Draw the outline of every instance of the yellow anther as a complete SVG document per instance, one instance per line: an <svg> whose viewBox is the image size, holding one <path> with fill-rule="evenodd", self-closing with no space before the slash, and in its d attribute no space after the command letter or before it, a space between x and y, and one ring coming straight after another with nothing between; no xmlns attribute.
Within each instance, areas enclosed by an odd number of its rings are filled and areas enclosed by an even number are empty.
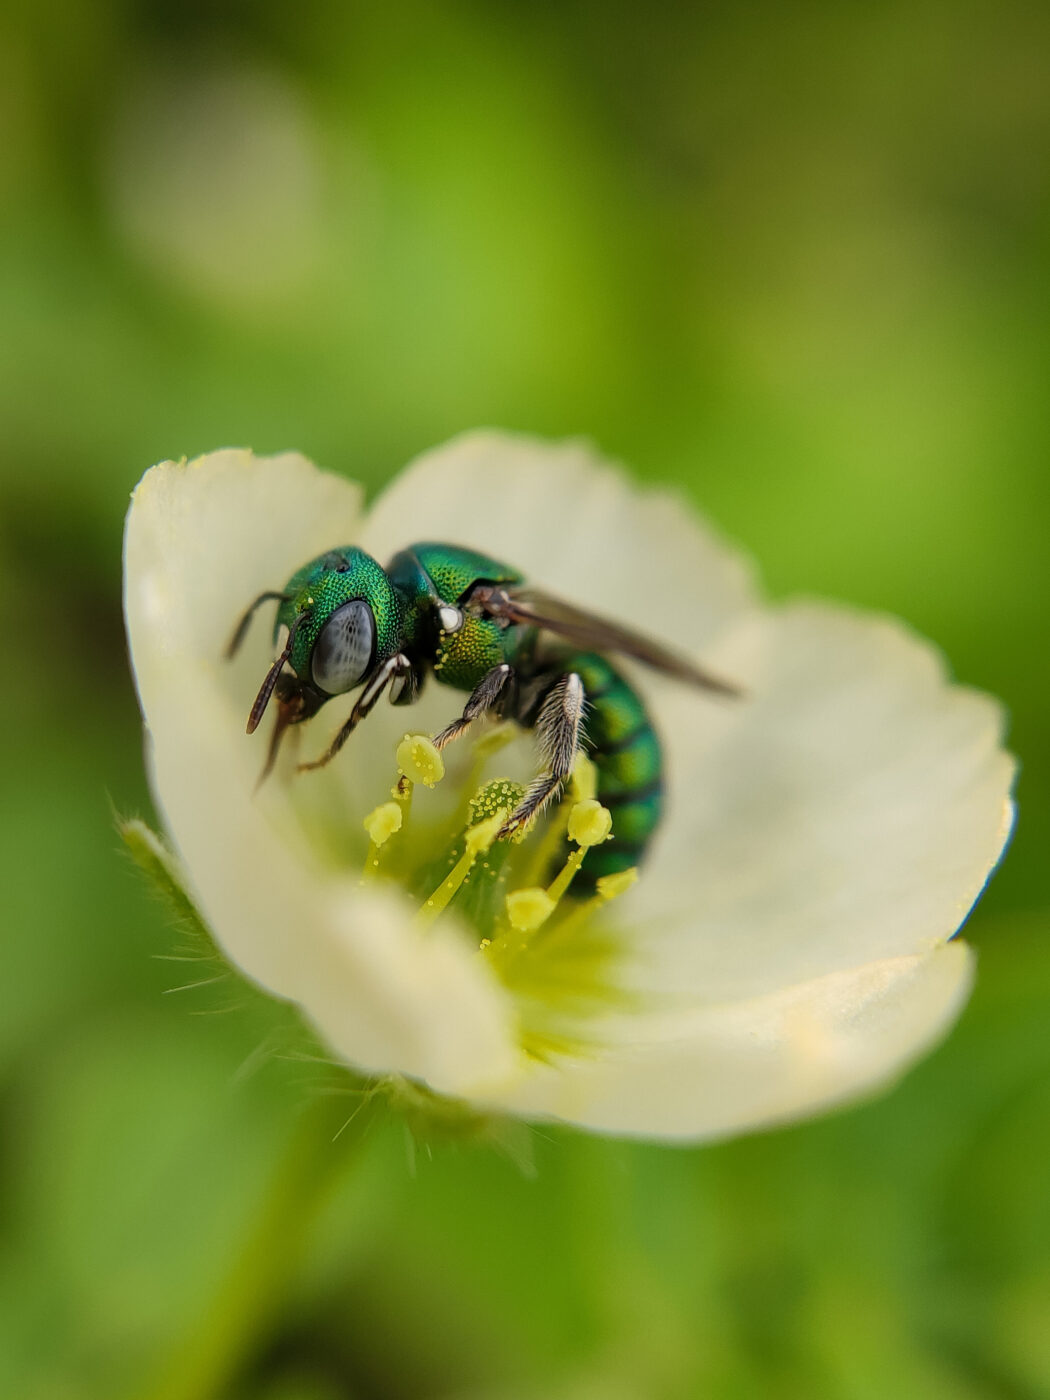
<svg viewBox="0 0 1050 1400"><path fill-rule="evenodd" d="M574 798L580 802L595 799L597 792L597 780L598 774L596 764L586 755L581 751L576 754L572 775L572 790Z"/></svg>
<svg viewBox="0 0 1050 1400"><path fill-rule="evenodd" d="M596 882L596 892L604 902L617 898L628 890L639 878L637 867L632 867L622 871L599 877Z"/></svg>
<svg viewBox="0 0 1050 1400"><path fill-rule="evenodd" d="M508 814L508 810L504 808L468 829L465 835L466 854L472 858L490 849L495 841L500 829Z"/></svg>
<svg viewBox="0 0 1050 1400"><path fill-rule="evenodd" d="M576 804L569 815L568 832L570 839L582 847L590 847L604 842L610 835L612 828L612 818L610 812L593 798Z"/></svg>
<svg viewBox="0 0 1050 1400"><path fill-rule="evenodd" d="M393 835L401 829L403 818L401 805L394 801L388 801L378 806L364 818L363 825L371 842L377 847L381 847Z"/></svg>
<svg viewBox="0 0 1050 1400"><path fill-rule="evenodd" d="M432 787L444 777L445 768L440 753L428 737L421 734L405 735L397 748L396 761L400 772L413 782L420 782L428 787Z"/></svg>
<svg viewBox="0 0 1050 1400"><path fill-rule="evenodd" d="M555 902L544 889L536 887L516 890L506 896L506 909L509 922L515 930L526 933L531 933L540 927L550 916L556 907Z"/></svg>

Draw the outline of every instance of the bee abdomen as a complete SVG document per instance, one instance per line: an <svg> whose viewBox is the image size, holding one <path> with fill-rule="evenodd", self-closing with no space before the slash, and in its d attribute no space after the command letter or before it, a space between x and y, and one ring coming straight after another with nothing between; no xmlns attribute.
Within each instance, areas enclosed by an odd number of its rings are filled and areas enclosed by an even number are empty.
<svg viewBox="0 0 1050 1400"><path fill-rule="evenodd" d="M663 806L662 748L640 696L603 656L589 653L573 657L571 665L583 682L586 701L584 746L598 771L597 797L613 815L612 839L590 850L573 887L583 894L600 877L638 865L661 818Z"/></svg>

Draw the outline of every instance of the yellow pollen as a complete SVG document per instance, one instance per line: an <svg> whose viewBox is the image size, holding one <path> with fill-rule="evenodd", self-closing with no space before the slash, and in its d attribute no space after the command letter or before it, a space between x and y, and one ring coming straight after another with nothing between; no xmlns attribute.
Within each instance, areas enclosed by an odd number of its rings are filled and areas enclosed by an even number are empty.
<svg viewBox="0 0 1050 1400"><path fill-rule="evenodd" d="M602 877L576 899L568 892L590 849L611 837L614 818L597 798L597 769L589 759L579 757L563 798L546 817L527 848L518 849L527 832L500 839L504 824L526 796L524 785L506 777L481 779L481 767L518 730L509 724L487 731L474 747L473 762L454 767L456 792L449 804L432 804L417 794L418 811L412 809L414 787L435 785L445 774L443 757L425 734L406 734L395 752L399 777L389 800L379 804L362 822L370 844L362 881L395 879L414 891L430 890L417 907L416 928L430 931L442 920L456 921L520 1004L522 1047L537 1045L548 1056L573 1041L575 1018L618 995L612 966L620 950L619 933L600 912L638 879L634 869Z"/></svg>
<svg viewBox="0 0 1050 1400"><path fill-rule="evenodd" d="M396 762L401 773L411 781L420 782L428 787L432 787L443 778L445 770L444 763L438 750L427 736L421 734L405 735L396 752Z"/></svg>
<svg viewBox="0 0 1050 1400"><path fill-rule="evenodd" d="M469 800L466 811L467 825L472 827L499 812L503 812L503 818L517 807L526 791L522 785L505 778L497 778L479 788ZM520 844L526 834L524 830L518 829L510 839L516 844Z"/></svg>
<svg viewBox="0 0 1050 1400"><path fill-rule="evenodd" d="M457 814L456 826L460 826L477 820L488 812L475 812L475 807L484 794L494 787L493 782L482 788L482 780L485 768L490 758L507 744L512 741L518 732L517 726L509 722L497 724L474 742L471 768L462 788L464 799ZM525 789L504 779L498 780L506 789L516 785L519 795L509 800L510 809L515 808ZM507 798L495 802L496 806L507 805ZM475 793L474 798L467 798L466 794Z"/></svg>
<svg viewBox="0 0 1050 1400"><path fill-rule="evenodd" d="M536 887L516 890L506 896L507 917L512 927L519 932L531 933L537 929L550 917L556 906L555 902L544 889Z"/></svg>
<svg viewBox="0 0 1050 1400"><path fill-rule="evenodd" d="M568 837L582 847L589 847L602 843L609 837L612 827L612 818L609 810L592 798L578 803L572 808L569 818L568 827Z"/></svg>

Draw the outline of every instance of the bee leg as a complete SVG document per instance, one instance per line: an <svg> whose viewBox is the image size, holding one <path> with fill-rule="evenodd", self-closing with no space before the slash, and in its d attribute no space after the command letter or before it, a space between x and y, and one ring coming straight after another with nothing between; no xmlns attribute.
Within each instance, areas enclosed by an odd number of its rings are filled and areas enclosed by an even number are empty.
<svg viewBox="0 0 1050 1400"><path fill-rule="evenodd" d="M338 752L356 727L372 710L385 689L396 679L401 677L411 670L411 664L407 657L399 653L384 662L365 685L347 720L335 736L327 751L314 761L298 764L299 772L320 768L327 764Z"/></svg>
<svg viewBox="0 0 1050 1400"><path fill-rule="evenodd" d="M573 672L563 677L551 688L541 706L534 726L542 759L542 771L530 784L522 800L506 821L497 835L502 838L512 835L543 810L560 792L571 773L580 744L585 695L580 676Z"/></svg>
<svg viewBox="0 0 1050 1400"><path fill-rule="evenodd" d="M472 722L493 708L500 700L514 677L513 669L509 664L503 663L493 668L483 677L468 698L461 716L436 735L433 742L437 749L442 749L464 732Z"/></svg>

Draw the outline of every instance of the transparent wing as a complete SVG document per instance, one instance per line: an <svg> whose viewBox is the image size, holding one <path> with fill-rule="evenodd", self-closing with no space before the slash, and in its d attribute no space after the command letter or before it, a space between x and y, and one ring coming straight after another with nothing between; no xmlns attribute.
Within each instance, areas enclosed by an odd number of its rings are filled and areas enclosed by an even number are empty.
<svg viewBox="0 0 1050 1400"><path fill-rule="evenodd" d="M532 588L508 590L485 584L472 595L471 602L487 615L506 622L534 626L566 639L589 650L612 652L630 657L660 672L715 693L736 697L744 694L739 687L710 673L686 657L629 628L597 616L555 597Z"/></svg>

